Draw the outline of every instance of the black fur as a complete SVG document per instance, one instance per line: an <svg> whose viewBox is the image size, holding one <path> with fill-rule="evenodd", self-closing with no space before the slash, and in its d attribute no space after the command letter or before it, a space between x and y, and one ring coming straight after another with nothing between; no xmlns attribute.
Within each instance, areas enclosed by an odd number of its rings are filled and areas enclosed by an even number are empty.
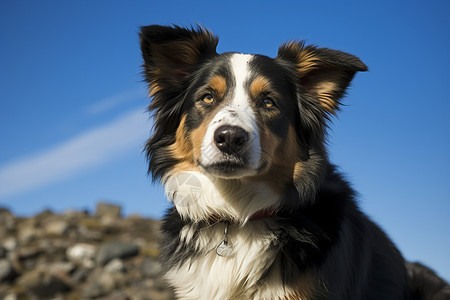
<svg viewBox="0 0 450 300"><path fill-rule="evenodd" d="M315 280L315 291L311 299L392 299L417 300L422 299L437 300L450 299L450 287L432 271L422 265L407 263L395 246L381 229L359 210L355 200L355 193L345 179L328 160L325 148L326 130L328 119L339 107L339 101L356 72L368 69L358 58L343 52L296 43L280 46L278 56L274 59L259 55L251 65L257 72L274 78L275 86L284 93L282 98L298 100L282 104L283 116L264 119L273 123L271 128L281 139L286 131L286 123L295 124L300 148L304 150L301 158L303 169L300 175L290 182L284 194L284 204L277 215L272 217L274 226L266 229L277 236L272 245L278 252L278 259L285 286L293 286L301 274L308 271ZM202 116L194 107L192 98L198 97L195 91L215 73L226 77L226 54L218 55L215 50L218 39L203 28L189 29L178 27L148 26L142 28L141 45L144 61L144 73L153 94L153 101L149 108L154 114L155 123L154 132L146 147L150 171L155 179L161 178L179 162L176 158L167 155L167 149L175 140L175 134L183 113L189 115L185 125L190 129L196 128ZM179 234L182 228L188 225L197 230L210 225L208 220L196 224L181 218L174 207L167 213L162 226L162 260L168 269L205 254L201 249L194 250L195 235L190 243L180 241ZM333 111L319 104L318 97L314 92L319 81L333 79L337 87L326 95L335 101ZM299 55L301 51L312 52L315 57L314 66L310 69L298 71Z"/></svg>
<svg viewBox="0 0 450 300"><path fill-rule="evenodd" d="M145 149L149 163L149 171L155 180L159 178L177 162L166 155L167 147L174 142L174 135L179 123L186 95L187 83L192 81L192 75L208 58L217 56L215 49L219 40L203 28L198 28L189 30L181 27L169 27L154 25L141 28L140 39L141 48L144 61L144 69L143 73L147 82L156 84L159 88L154 94L149 110L154 113L154 134L149 140ZM172 47L167 46L168 43L179 45L173 48L177 51L171 51ZM185 53L191 48L196 53Z"/></svg>
<svg viewBox="0 0 450 300"><path fill-rule="evenodd" d="M428 299L439 300L446 300L450 299L450 285L446 282L440 278L431 270L425 266L419 263L411 263L407 262L406 264L409 280L409 285L412 292L412 300Z"/></svg>

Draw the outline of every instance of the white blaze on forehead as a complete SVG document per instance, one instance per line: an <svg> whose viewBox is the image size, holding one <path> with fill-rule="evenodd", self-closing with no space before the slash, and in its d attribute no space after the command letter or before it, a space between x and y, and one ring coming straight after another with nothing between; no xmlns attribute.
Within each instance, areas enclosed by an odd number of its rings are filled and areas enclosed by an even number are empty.
<svg viewBox="0 0 450 300"><path fill-rule="evenodd" d="M245 108L249 105L248 98L248 93L246 92L245 85L249 77L250 73L249 64L253 56L246 54L234 54L230 60L232 68L234 75L235 87L235 91L232 104L236 107L241 107Z"/></svg>
<svg viewBox="0 0 450 300"><path fill-rule="evenodd" d="M209 125L203 141L201 150L202 154L201 162L205 164L214 163L215 159L219 158L221 154L220 150L215 147L214 142L214 133L217 128L223 125L238 126L247 131L249 135L249 141L247 155L248 167L255 169L258 167L260 159L260 145L258 128L255 113L250 103L250 96L246 87L251 74L250 63L254 55L244 54L233 54L230 59L230 63L234 86L234 91L231 91L231 98L223 108L219 110Z"/></svg>

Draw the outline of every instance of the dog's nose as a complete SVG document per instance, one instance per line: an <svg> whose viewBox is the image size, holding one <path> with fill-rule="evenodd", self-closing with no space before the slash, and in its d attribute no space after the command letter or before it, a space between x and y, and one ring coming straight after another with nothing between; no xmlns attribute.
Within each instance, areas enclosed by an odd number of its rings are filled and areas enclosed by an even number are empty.
<svg viewBox="0 0 450 300"><path fill-rule="evenodd" d="M214 139L215 143L219 150L228 154L238 153L248 142L248 134L243 128L236 126L229 126L225 125L216 129L214 135Z"/></svg>

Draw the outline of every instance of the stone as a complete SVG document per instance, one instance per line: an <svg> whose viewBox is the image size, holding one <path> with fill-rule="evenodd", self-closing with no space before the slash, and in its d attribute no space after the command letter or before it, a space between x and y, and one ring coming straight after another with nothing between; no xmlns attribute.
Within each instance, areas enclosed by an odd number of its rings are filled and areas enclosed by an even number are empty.
<svg viewBox="0 0 450 300"><path fill-rule="evenodd" d="M5 248L0 246L0 259L3 258L5 258L8 252Z"/></svg>
<svg viewBox="0 0 450 300"><path fill-rule="evenodd" d="M54 220L47 222L45 225L44 230L46 234L56 236L60 236L65 234L68 232L69 226L67 222L63 220Z"/></svg>
<svg viewBox="0 0 450 300"><path fill-rule="evenodd" d="M0 259L0 283L8 281L12 279L17 275L15 271L11 262L5 259Z"/></svg>
<svg viewBox="0 0 450 300"><path fill-rule="evenodd" d="M46 271L44 266L40 268L37 268L21 276L18 280L18 284L32 294L39 298L49 298L54 296L57 294L66 292L71 290L70 285L64 277L59 274Z"/></svg>
<svg viewBox="0 0 450 300"><path fill-rule="evenodd" d="M83 292L84 296L90 298L98 297L103 296L112 292L116 289L121 287L125 284L126 280L124 274L107 272L100 268L96 268L88 279L87 284L84 288Z"/></svg>
<svg viewBox="0 0 450 300"><path fill-rule="evenodd" d="M7 295L6 295L4 299L5 300L18 300L18 298L16 294L12 293Z"/></svg>
<svg viewBox="0 0 450 300"><path fill-rule="evenodd" d="M35 227L35 226L34 222L30 221L25 221L27 222L24 222L19 225L18 236L20 242L24 243L28 243L42 236L44 232L40 229Z"/></svg>
<svg viewBox="0 0 450 300"><path fill-rule="evenodd" d="M125 270L125 266L122 260L118 258L114 258L106 264L104 268L106 272L114 273L117 272L124 272Z"/></svg>
<svg viewBox="0 0 450 300"><path fill-rule="evenodd" d="M173 293L162 278L159 245L158 245L160 221L153 220L137 216L120 218L120 207L108 206L113 209L107 214L104 206L100 205L97 216L84 211L72 211L61 214L45 211L35 216L27 218L18 217L6 210L0 210L0 299L10 300L31 299L73 300L77 299L144 300L165 300L174 299Z"/></svg>
<svg viewBox="0 0 450 300"><path fill-rule="evenodd" d="M54 216L54 212L49 209L46 209L36 215L34 218L37 221L41 221L49 218L50 217Z"/></svg>
<svg viewBox="0 0 450 300"><path fill-rule="evenodd" d="M135 256L139 254L139 248L136 244L117 241L112 241L114 242L109 242L101 245L98 252L96 257L96 261L98 265L104 265L114 258L125 258Z"/></svg>
<svg viewBox="0 0 450 300"><path fill-rule="evenodd" d="M142 262L141 268L143 275L147 276L148 277L155 277L161 274L162 270L162 268L161 263L155 260L150 258L146 258L143 263Z"/></svg>
<svg viewBox="0 0 450 300"><path fill-rule="evenodd" d="M130 300L130 298L124 293L126 292L120 291L115 291L109 295L105 297L101 297L96 299L97 300ZM131 298L131 300L136 300L132 298Z"/></svg>
<svg viewBox="0 0 450 300"><path fill-rule="evenodd" d="M74 285L79 285L89 277L91 270L86 268L76 268L71 275L70 280L73 284Z"/></svg>
<svg viewBox="0 0 450 300"><path fill-rule="evenodd" d="M88 215L87 211L82 211L70 210L70 209L66 211L61 215L66 219L70 220L74 220L88 216Z"/></svg>
<svg viewBox="0 0 450 300"><path fill-rule="evenodd" d="M76 267L74 263L69 261L70 262L66 262L62 261L64 262L56 262L48 266L49 273L50 272L54 274L58 273L59 274L64 274L64 276L68 276Z"/></svg>
<svg viewBox="0 0 450 300"><path fill-rule="evenodd" d="M102 237L102 236L101 232L94 230L89 229L85 226L84 225L80 225L78 229L78 232L81 237L87 240L98 241L100 241Z"/></svg>
<svg viewBox="0 0 450 300"><path fill-rule="evenodd" d="M18 257L21 259L25 259L35 257L42 253L42 251L40 248L33 246L23 246L17 250Z"/></svg>
<svg viewBox="0 0 450 300"><path fill-rule="evenodd" d="M16 222L12 213L8 210L4 208L0 208L0 238L4 238L7 234L14 231L16 227Z"/></svg>
<svg viewBox="0 0 450 300"><path fill-rule="evenodd" d="M146 280L136 285L130 286L127 290L127 295L129 295L129 298L133 300L176 300L171 290L166 287L167 286L162 287L157 283L152 280Z"/></svg>
<svg viewBox="0 0 450 300"><path fill-rule="evenodd" d="M96 248L94 245L83 243L78 243L73 246L68 248L66 252L66 255L69 260L75 263L84 267L85 268L93 268L95 265L94 259L96 254Z"/></svg>
<svg viewBox="0 0 450 300"><path fill-rule="evenodd" d="M18 246L18 242L16 238L12 237L10 237L3 240L3 245L2 245L7 251L11 252L16 250Z"/></svg>
<svg viewBox="0 0 450 300"><path fill-rule="evenodd" d="M120 218L121 214L121 208L120 206L107 203L103 202L101 202L97 204L96 211L95 215L100 218L104 217L115 218Z"/></svg>

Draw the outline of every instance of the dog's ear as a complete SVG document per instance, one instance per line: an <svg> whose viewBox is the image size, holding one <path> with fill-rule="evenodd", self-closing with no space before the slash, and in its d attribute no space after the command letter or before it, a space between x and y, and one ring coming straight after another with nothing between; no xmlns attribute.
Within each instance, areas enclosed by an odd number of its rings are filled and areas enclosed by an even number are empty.
<svg viewBox="0 0 450 300"><path fill-rule="evenodd" d="M205 59L212 56L216 55L216 47L218 43L218 39L212 33L201 27L189 29L176 26L170 27L155 25L141 27L140 38L140 45L144 62L144 72L145 78L149 85L150 95L154 94L158 91L167 88L176 87L180 85L184 78L194 70L195 66Z"/></svg>
<svg viewBox="0 0 450 300"><path fill-rule="evenodd" d="M289 42L279 47L277 58L291 63L294 67L298 80L299 87L303 95L310 96L314 98L322 110L326 114L334 114L340 104L339 100L345 93L345 91L357 71L367 71L367 66L358 58L354 56L340 51L323 48L318 48L314 46L307 46L302 42Z"/></svg>

